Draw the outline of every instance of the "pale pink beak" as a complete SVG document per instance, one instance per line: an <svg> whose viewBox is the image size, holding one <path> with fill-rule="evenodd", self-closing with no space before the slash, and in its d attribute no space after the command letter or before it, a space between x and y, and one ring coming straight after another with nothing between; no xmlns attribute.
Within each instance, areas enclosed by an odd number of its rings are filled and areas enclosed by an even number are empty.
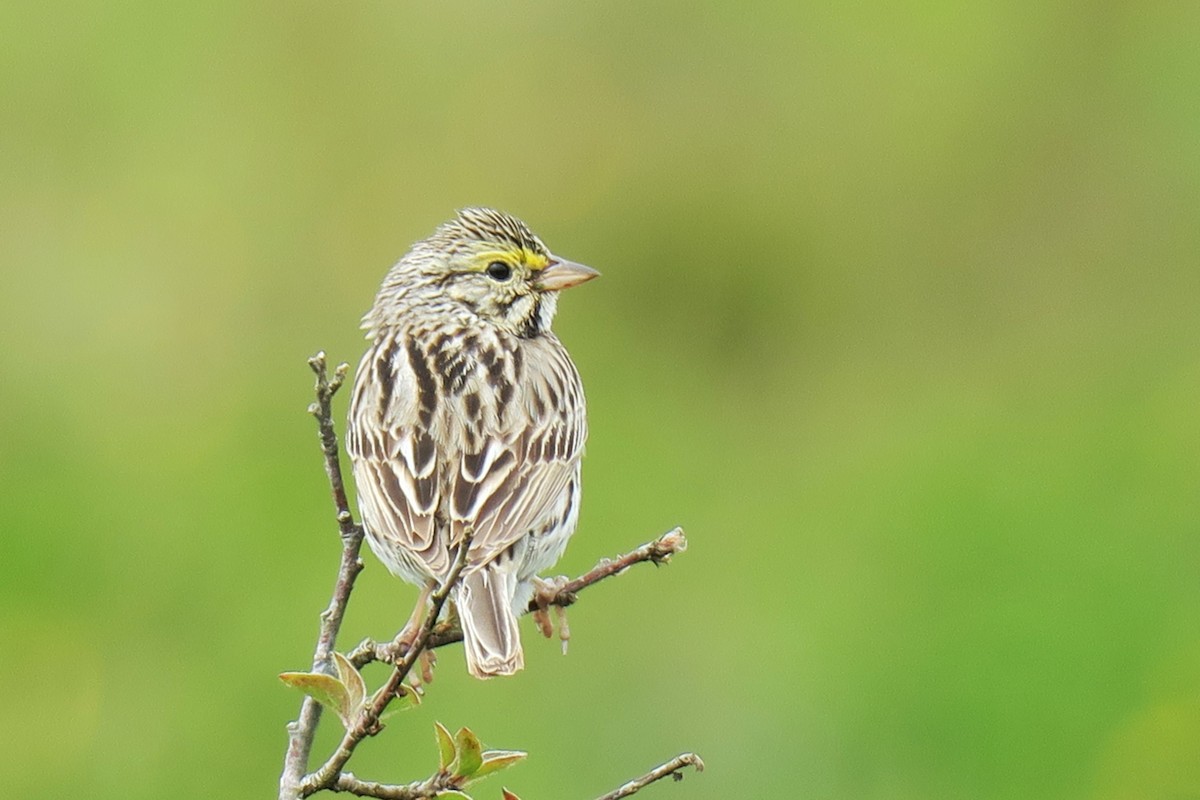
<svg viewBox="0 0 1200 800"><path fill-rule="evenodd" d="M556 291L579 285L600 275L598 271L581 264L557 258L552 258L549 265L540 271L537 278L537 284L540 289L548 291Z"/></svg>

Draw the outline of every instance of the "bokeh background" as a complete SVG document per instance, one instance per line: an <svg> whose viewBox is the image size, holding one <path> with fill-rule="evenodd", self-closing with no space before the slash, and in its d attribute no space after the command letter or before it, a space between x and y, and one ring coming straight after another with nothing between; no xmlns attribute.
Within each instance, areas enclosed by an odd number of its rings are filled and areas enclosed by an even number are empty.
<svg viewBox="0 0 1200 800"><path fill-rule="evenodd" d="M604 278L564 297L558 327L588 384L592 425L582 526L561 568L572 575L681 523L693 546L668 569L642 568L589 592L571 616L575 637L568 658L525 626L529 668L515 679L472 682L448 649L427 702L360 750L352 769L379 780L415 780L434 767L433 720L473 727L489 745L530 750L531 759L478 791L494 798L502 781L527 798L592 798L684 749L702 753L709 771L646 798L1200 798L1200 4L1055 2L838 4L246 2L128 2L0 6L0 325L4 346L0 425L4 497L0 510L0 783L9 797L189 798L273 796L297 696L274 676L306 666L335 571L337 543L311 419L309 354L355 362L364 345L356 324L390 263L461 205L491 204L524 216L555 250L603 270ZM415 595L369 560L341 644L395 631Z"/></svg>

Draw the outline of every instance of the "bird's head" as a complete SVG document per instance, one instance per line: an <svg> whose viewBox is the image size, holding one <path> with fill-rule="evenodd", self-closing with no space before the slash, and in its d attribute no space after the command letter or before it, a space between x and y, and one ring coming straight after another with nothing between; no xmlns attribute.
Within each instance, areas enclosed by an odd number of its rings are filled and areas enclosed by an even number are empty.
<svg viewBox="0 0 1200 800"><path fill-rule="evenodd" d="M510 334L530 338L549 330L556 309L558 291L583 283L599 275L594 269L554 256L521 220L505 213L487 208L469 208L461 210L456 218L439 226L431 236L415 244L389 273L364 324L371 329L402 322L402 318L426 314L460 323L491 325Z"/></svg>

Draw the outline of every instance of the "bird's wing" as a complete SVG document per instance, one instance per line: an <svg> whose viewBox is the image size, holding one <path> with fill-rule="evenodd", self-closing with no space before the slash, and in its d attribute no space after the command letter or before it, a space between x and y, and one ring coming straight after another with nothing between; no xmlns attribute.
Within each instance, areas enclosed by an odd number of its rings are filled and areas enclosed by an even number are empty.
<svg viewBox="0 0 1200 800"><path fill-rule="evenodd" d="M538 356L483 363L440 362L436 354L421 353L411 341L401 346L375 345L360 364L351 409L347 449L352 458L363 520L376 539L423 564L428 576L442 578L449 572L452 551L468 527L474 531L469 566L477 567L489 562L554 513L567 514L558 508L576 475L587 432L582 388L577 372L558 340L548 338ZM449 397L448 386L458 389Z"/></svg>
<svg viewBox="0 0 1200 800"><path fill-rule="evenodd" d="M366 353L358 371L352 399L346 444L352 463L363 521L378 543L425 565L429 577L444 575L451 566L447 543L438 537L437 512L442 499L438 452L429 424L433 412L421 406L428 386L423 384L405 348L397 341L385 337Z"/></svg>
<svg viewBox="0 0 1200 800"><path fill-rule="evenodd" d="M576 480L587 431L583 395L579 377L561 345L554 339L545 342L537 358L526 356L514 372L511 394L502 389L495 393L497 405L491 417L486 407L480 413L481 421L494 420L495 425L484 425L474 447L466 447L454 461L455 471L447 477L445 496L448 504L456 541L467 526L474 529L470 565L486 564L532 530L551 521L550 514L566 514L568 506L563 505L564 494L570 496L570 483Z"/></svg>

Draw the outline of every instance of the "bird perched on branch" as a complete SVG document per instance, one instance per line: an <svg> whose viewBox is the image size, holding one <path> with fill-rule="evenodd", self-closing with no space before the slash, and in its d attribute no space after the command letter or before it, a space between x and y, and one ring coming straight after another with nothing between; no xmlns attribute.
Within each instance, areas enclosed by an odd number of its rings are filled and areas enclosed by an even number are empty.
<svg viewBox="0 0 1200 800"><path fill-rule="evenodd" d="M560 291L597 277L597 270L554 256L523 222L507 214L486 208L467 208L412 248L388 273L363 324L372 343L358 366L350 409L347 439L368 545L392 573L429 591L445 581L465 532L471 532L467 564L451 595L461 620L468 668L477 678L511 674L524 667L517 618L531 600L537 573L557 562L577 524L580 502L580 461L587 433L582 380L563 345L551 330Z"/></svg>

